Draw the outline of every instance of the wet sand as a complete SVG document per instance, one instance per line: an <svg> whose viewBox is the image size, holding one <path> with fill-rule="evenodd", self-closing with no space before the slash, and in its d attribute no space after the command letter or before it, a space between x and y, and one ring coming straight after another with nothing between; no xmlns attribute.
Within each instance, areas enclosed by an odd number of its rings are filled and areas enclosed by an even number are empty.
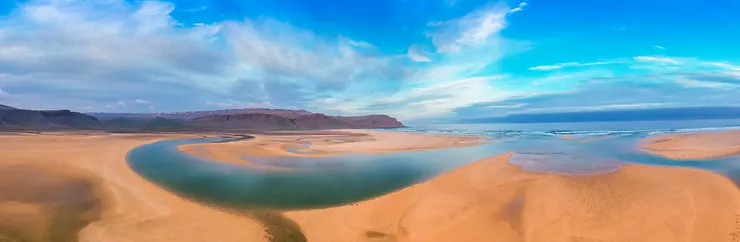
<svg viewBox="0 0 740 242"><path fill-rule="evenodd" d="M740 193L735 185L723 176L694 169L629 165L614 173L601 175L572 177L557 175L528 173L509 163L510 154L481 160L422 183L373 199L355 204L325 209L280 212L270 211L244 216L208 207L176 196L144 180L127 167L124 155L132 148L161 139L196 137L189 135L99 135L0 135L0 170L30 164L44 173L70 180L68 184L90 184L90 190L82 201L94 201L80 213L84 227L79 232L79 241L268 241L268 232L282 236L272 241L314 241L320 242L373 241L529 241L535 242L566 241L740 241ZM305 134L257 135L256 140L180 147L187 152L220 160L250 165L240 155L307 155L285 152L286 147L298 148L308 142L311 155L330 155L354 152L368 153L389 152L473 144L477 138L427 135L372 131L361 135L324 134L315 136ZM9 236L46 233L51 216L44 205L20 203L15 200L0 204L0 217L20 212L29 216L12 216L25 220L0 225L0 234ZM282 226L264 227L264 223L293 224L299 229ZM0 189L0 197L6 198L9 191ZM49 241L39 234L33 241ZM289 240L284 235L301 232ZM28 190L45 190L39 187Z"/></svg>
<svg viewBox="0 0 740 242"><path fill-rule="evenodd" d="M640 147L645 151L673 159L708 159L740 154L740 130L734 130L730 131L726 131L699 133L679 134L657 136L644 140Z"/></svg>

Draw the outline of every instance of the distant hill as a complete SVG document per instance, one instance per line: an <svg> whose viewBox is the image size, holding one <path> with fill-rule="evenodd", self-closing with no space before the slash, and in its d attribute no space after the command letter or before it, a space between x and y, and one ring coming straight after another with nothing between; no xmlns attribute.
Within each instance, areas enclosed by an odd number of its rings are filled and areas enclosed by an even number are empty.
<svg viewBox="0 0 740 242"><path fill-rule="evenodd" d="M736 119L740 118L740 107L686 107L682 108L643 109L635 110L622 110L600 111L578 112L543 113L521 114L516 114L500 117L494 117L469 119L465 119L458 121L464 123L546 123L569 122L598 122L621 121L646 121L669 120L689 120L712 119Z"/></svg>
<svg viewBox="0 0 740 242"><path fill-rule="evenodd" d="M109 129L125 129L138 128L160 130L192 130L197 129L220 130L296 130L374 128L390 128L403 127L403 123L387 115L345 116L330 116L319 113L314 113L304 110L270 109L228 109L222 110L163 113L88 113L97 117L103 122L103 126Z"/></svg>
<svg viewBox="0 0 740 242"><path fill-rule="evenodd" d="M120 118L150 119L157 117L161 117L171 119L192 119L209 115L232 114L257 113L274 114L284 116L291 116L291 117L308 114L313 114L305 110L270 109L254 109L226 109L222 110L200 111L176 112L170 112L164 113L160 112L146 113L103 113L97 112L88 114L95 116L101 119Z"/></svg>
<svg viewBox="0 0 740 242"><path fill-rule="evenodd" d="M328 129L380 128L390 128L403 127L402 123L391 117L386 115L374 115L349 117L335 116L329 116L318 113L296 114L252 112L248 113L224 114L218 114L203 116L191 120L200 126L227 129L245 129L268 130L288 129L297 130Z"/></svg>
<svg viewBox="0 0 740 242"><path fill-rule="evenodd" d="M0 127L7 128L28 128L35 129L58 128L89 128L98 126L100 123L98 119L89 115L68 110L31 110L19 109L3 105L0 105Z"/></svg>
<svg viewBox="0 0 740 242"><path fill-rule="evenodd" d="M18 108L16 108L0 104L0 110L13 110Z"/></svg>
<svg viewBox="0 0 740 242"><path fill-rule="evenodd" d="M0 104L0 129L11 129L15 128L30 129L63 128L95 129L128 132L165 131L208 131L231 130L304 130L329 129L382 128L404 127L402 123L388 115L345 116L332 116L300 110L272 109L236 109L205 111L163 113L90 113L86 114L64 110L30 110L20 109Z"/></svg>

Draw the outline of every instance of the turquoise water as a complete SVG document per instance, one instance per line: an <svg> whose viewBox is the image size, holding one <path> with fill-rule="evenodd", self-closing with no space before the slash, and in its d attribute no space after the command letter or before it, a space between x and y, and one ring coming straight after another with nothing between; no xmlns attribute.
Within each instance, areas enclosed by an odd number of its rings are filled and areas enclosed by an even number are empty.
<svg viewBox="0 0 740 242"><path fill-rule="evenodd" d="M201 201L218 205L239 208L264 208L297 209L330 207L364 200L382 195L414 184L471 161L478 160L494 154L503 152L472 147L442 150L372 155L352 155L318 158L296 157L277 157L268 161L264 158L254 157L254 161L295 168L295 171L285 172L268 171L253 167L208 160L183 153L176 149L178 145L224 141L220 138L210 139L178 140L162 141L142 146L130 151L127 158L130 167L139 174L149 180L178 194Z"/></svg>
<svg viewBox="0 0 740 242"><path fill-rule="evenodd" d="M500 131L491 136L496 142L479 146L387 154L358 154L324 157L244 157L254 162L289 168L290 171L268 171L258 168L209 160L185 154L175 148L180 145L187 144L229 141L229 138L217 138L163 141L138 147L129 153L127 159L131 168L147 179L171 191L193 199L217 205L238 208L302 209L330 207L370 199L414 184L480 159L508 152L516 152L510 162L530 172L553 173L569 175L587 175L613 172L628 163L635 163L655 165L691 167L723 174L740 183L740 157L693 161L683 161L673 160L637 151L635 147L637 141L656 132L648 130L628 131L577 131L581 138L597 138L608 134L611 138L582 143L571 140L563 140L553 135L538 131ZM305 153L304 146L290 150L297 153ZM556 132L577 132L560 130ZM680 132L680 130L660 132Z"/></svg>

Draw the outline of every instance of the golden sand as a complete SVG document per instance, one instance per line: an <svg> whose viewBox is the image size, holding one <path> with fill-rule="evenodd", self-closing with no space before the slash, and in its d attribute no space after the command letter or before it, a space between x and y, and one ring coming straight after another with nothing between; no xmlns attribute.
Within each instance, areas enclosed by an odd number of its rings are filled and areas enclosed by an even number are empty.
<svg viewBox="0 0 740 242"><path fill-rule="evenodd" d="M355 205L319 210L288 212L287 216L297 221L310 241L518 241L537 242L566 241L735 241L736 237L730 234L738 231L736 218L740 212L740 194L734 184L722 176L698 170L631 165L611 174L583 177L572 177L528 173L508 163L508 155L483 160L428 181L391 194Z"/></svg>
<svg viewBox="0 0 740 242"><path fill-rule="evenodd" d="M125 155L132 148L161 139L184 137L177 135L103 135L95 136L64 134L0 136L0 156L3 167L24 164L33 164L52 174L68 170L75 170L74 174L83 174L76 178L94 181L102 207L99 219L94 221L81 230L79 234L79 241L92 242L104 242L212 241L266 241L263 227L256 221L188 201L170 193L148 182L129 169L125 161ZM25 207L16 211L43 216L34 206L15 203L9 206ZM33 240L40 241L58 242L54 240ZM31 218L40 221L46 221L42 218ZM24 227L35 229L36 225ZM23 225L19 222L14 224Z"/></svg>
<svg viewBox="0 0 740 242"><path fill-rule="evenodd" d="M740 212L740 193L734 184L720 175L694 169L631 165L611 174L580 177L530 173L508 163L509 155L479 161L420 184L377 198L356 204L326 209L285 212L285 216L297 222L309 241L424 241L525 241L530 242L573 241L735 241L739 223L735 220ZM446 142L428 141L432 138L398 133L381 132L372 134L373 139L352 137L353 142L339 143L327 143L327 137L259 137L253 142L200 145L201 155L249 164L240 158L243 154L258 155L297 155L285 152L283 148L301 143L311 143L310 150L325 155L359 152L384 152L383 139L397 140L394 151L403 151L404 141L415 144L411 148L428 149L440 144L457 142L448 135ZM195 147L182 147L186 152ZM443 140L446 136L436 136Z"/></svg>
<svg viewBox="0 0 740 242"><path fill-rule="evenodd" d="M732 155L740 154L740 130L734 130L732 131L680 134L656 136L645 140L641 146L643 150L670 158L677 159L704 159L715 158Z"/></svg>
<svg viewBox="0 0 740 242"><path fill-rule="evenodd" d="M740 193L735 185L723 176L693 169L631 165L611 174L576 177L530 173L508 163L509 154L478 161L425 182L373 199L356 204L325 209L283 212L280 219L295 221L309 241L323 242L372 241L495 241L512 242L666 241L727 242L740 240ZM45 172L86 180L94 184L100 203L99 218L86 225L78 234L81 241L266 241L265 227L254 217L239 216L182 199L146 181L129 169L125 162L125 153L134 147L161 139L190 137L181 135L41 135L0 136L0 170L21 164L32 164ZM383 132L356 131L366 135L262 135L251 141L180 147L184 151L220 160L250 165L240 155L301 155L286 152L285 148L310 143L310 147L302 151L318 155L331 155L356 152L366 153L399 151L469 145L479 141L475 138ZM14 214L23 221L11 222L17 231L28 228L44 227L48 220L45 206L11 200L0 204L0 215ZM686 150L702 147L685 146ZM0 228L8 227L0 221Z"/></svg>
<svg viewBox="0 0 740 242"><path fill-rule="evenodd" d="M484 142L481 137L469 136L436 135L368 130L358 130L354 131L339 131L327 133L323 132L319 135L291 135L292 132L284 132L280 135L254 135L254 139L223 143L199 144L185 145L178 147L181 151L216 160L243 164L258 165L242 159L243 155L258 156L318 156L337 155L351 153L385 153L436 149L454 147L460 147L476 145ZM302 153L293 153L286 151L287 147L296 149ZM303 144L310 144L307 148L303 149Z"/></svg>

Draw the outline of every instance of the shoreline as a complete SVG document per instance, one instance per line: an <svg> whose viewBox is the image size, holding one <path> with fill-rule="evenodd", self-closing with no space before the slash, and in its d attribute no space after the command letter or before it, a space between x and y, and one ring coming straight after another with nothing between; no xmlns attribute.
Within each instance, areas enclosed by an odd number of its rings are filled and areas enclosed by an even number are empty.
<svg viewBox="0 0 740 242"><path fill-rule="evenodd" d="M269 234L299 236L298 241L441 241L488 241L493 232L499 241L565 241L575 238L595 240L658 241L732 241L731 233L736 225L728 216L740 213L740 192L736 185L721 175L697 169L629 164L616 172L582 177L527 172L509 162L510 154L487 158L445 173L429 180L385 195L353 204L323 209L252 212L252 217L185 199L155 185L134 173L126 163L125 156L128 151L144 144L166 139L198 138L212 134L113 134L100 135L59 133L58 134L2 135L0 141L6 145L0 148L0 155L10 158L0 164L0 170L30 161L49 173L64 174L93 183L96 187L95 195L100 203L99 217L80 230L79 241L269 241ZM470 146L482 141L476 137L464 137L372 130L363 135L348 134L341 131L316 134L306 133L255 134L252 140L207 144L200 156L216 157L221 161L250 165L238 156L246 150L252 155L324 156L360 152L372 154L443 148L451 145ZM285 147L292 147L311 142L307 149L315 154L297 154L285 151ZM8 214L4 206L19 206L0 202L0 219ZM680 147L686 152L694 147L684 142ZM192 153L196 148L185 146L177 148ZM271 227L266 226L274 223L295 225ZM694 134L691 139L704 140L704 136Z"/></svg>

